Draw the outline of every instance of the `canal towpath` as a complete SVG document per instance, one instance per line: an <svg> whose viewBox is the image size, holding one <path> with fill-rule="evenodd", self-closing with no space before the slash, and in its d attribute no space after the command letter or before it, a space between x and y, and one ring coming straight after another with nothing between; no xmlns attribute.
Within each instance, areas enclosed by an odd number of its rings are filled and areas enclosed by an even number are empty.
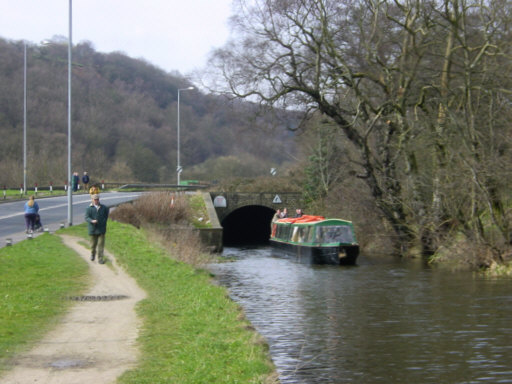
<svg viewBox="0 0 512 384"><path fill-rule="evenodd" d="M136 341L141 323L135 313L135 304L146 297L145 293L137 284L116 262L114 255L106 251L106 257L111 263L103 265L89 260L89 251L80 244L81 239L61 234L64 244L72 249L89 263L92 283L88 292L72 306L59 324L28 352L14 358L12 370L6 372L4 377L0 377L0 382L8 384L49 383L55 384L112 383L125 371L135 366L138 356Z"/></svg>

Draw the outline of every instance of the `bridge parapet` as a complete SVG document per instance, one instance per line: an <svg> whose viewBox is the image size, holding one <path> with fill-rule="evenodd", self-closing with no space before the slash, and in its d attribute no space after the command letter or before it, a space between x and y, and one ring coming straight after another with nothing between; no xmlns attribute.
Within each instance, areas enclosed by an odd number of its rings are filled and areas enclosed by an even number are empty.
<svg viewBox="0 0 512 384"><path fill-rule="evenodd" d="M303 208L303 203L302 194L294 192L262 192L258 193L244 192L210 192L211 197L220 222L221 222L231 213L236 210L245 206L264 206L274 210L288 208L288 210L291 214L298 208Z"/></svg>

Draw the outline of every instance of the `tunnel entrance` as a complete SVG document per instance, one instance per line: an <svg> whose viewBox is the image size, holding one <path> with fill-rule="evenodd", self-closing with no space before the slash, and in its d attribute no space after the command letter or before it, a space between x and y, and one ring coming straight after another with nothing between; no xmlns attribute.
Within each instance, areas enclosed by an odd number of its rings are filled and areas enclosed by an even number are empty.
<svg viewBox="0 0 512 384"><path fill-rule="evenodd" d="M257 245L267 244L270 236L270 224L275 211L268 207L256 205L248 205L233 211L222 221L223 233L223 246Z"/></svg>

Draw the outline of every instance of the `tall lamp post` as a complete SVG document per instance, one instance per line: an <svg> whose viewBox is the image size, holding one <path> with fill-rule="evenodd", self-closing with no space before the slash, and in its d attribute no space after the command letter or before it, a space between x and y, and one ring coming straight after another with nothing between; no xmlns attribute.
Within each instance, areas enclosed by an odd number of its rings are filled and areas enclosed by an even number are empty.
<svg viewBox="0 0 512 384"><path fill-rule="evenodd" d="M193 87L187 87L189 88L178 89L177 108L177 169L176 167L177 175L177 184L179 187L180 183L180 175L182 171L181 163L180 162L180 92L183 91L188 90L192 90L195 88Z"/></svg>
<svg viewBox="0 0 512 384"><path fill-rule="evenodd" d="M24 118L23 135L23 191L26 195L27 187L27 44L28 43L24 42L24 115L23 120Z"/></svg>
<svg viewBox="0 0 512 384"><path fill-rule="evenodd" d="M69 29L68 52L68 170L67 174L68 186L67 190L68 204L68 210L67 214L68 226L72 226L73 215L72 212L72 189L71 187L72 183L71 160L71 104L71 96L72 62L72 0L69 0Z"/></svg>

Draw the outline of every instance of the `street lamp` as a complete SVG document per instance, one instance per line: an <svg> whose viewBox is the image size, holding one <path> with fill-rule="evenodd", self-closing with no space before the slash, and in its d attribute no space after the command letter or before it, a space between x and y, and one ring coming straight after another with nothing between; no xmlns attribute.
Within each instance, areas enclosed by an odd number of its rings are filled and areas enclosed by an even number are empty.
<svg viewBox="0 0 512 384"><path fill-rule="evenodd" d="M72 226L72 195L71 180L72 176L71 169L71 95L72 53L72 0L69 0L69 30L68 53L68 170L67 174L68 186L67 192L68 202L68 213L67 211L68 226Z"/></svg>
<svg viewBox="0 0 512 384"><path fill-rule="evenodd" d="M180 162L180 92L183 91L188 90L192 90L195 88L193 87L187 87L189 88L178 89L177 108L177 169L176 167L177 175L177 184L179 187L180 183L180 175L182 171L181 163Z"/></svg>
<svg viewBox="0 0 512 384"><path fill-rule="evenodd" d="M24 45L24 115L23 138L23 191L26 195L27 187L27 44L25 40Z"/></svg>
<svg viewBox="0 0 512 384"><path fill-rule="evenodd" d="M69 23L68 46L68 139L67 180L67 216L68 226L72 226L73 220L72 205L72 180L71 147L72 138L71 121L72 93L71 89L72 79L72 0L69 0ZM51 45L51 42L43 40L42 45Z"/></svg>

